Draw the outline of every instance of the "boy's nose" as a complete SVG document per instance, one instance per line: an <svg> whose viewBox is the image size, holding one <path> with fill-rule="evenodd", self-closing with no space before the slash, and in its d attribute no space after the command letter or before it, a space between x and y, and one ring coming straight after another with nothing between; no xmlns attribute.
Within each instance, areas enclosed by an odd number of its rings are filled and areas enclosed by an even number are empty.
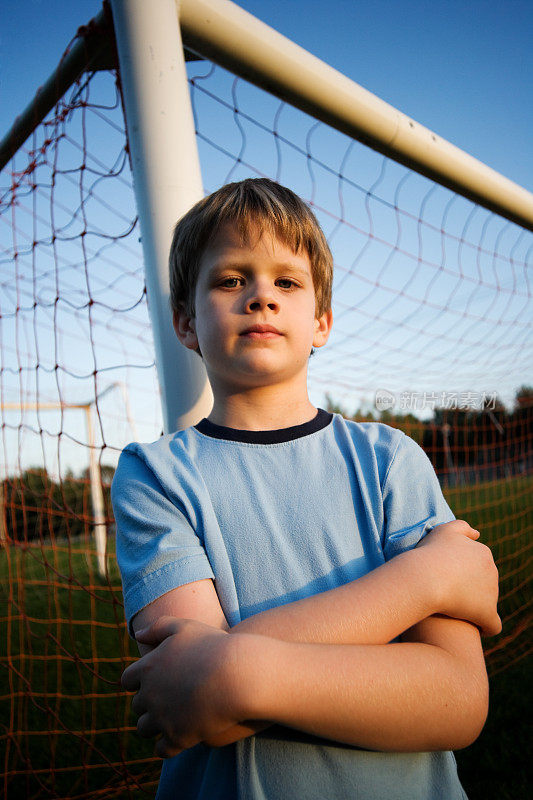
<svg viewBox="0 0 533 800"><path fill-rule="evenodd" d="M277 301L273 295L271 289L256 287L254 291L249 296L246 301L245 312L250 313L260 311L266 309L276 312L280 309Z"/></svg>

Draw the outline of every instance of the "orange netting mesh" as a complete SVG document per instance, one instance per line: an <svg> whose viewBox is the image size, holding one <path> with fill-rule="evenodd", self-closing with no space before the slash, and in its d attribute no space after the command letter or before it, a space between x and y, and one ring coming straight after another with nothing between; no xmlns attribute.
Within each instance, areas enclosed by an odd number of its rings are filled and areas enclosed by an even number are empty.
<svg viewBox="0 0 533 800"><path fill-rule="evenodd" d="M109 487L119 451L130 439L154 440L162 429L136 215L119 94L111 73L99 73L82 78L4 171L0 199L1 272L0 383L3 457L0 515L1 622L5 631L0 690L3 789L6 797L111 797L153 795L161 763L152 758L152 745L136 737L127 698L118 687L120 674L136 653L124 626L120 581L115 561ZM376 418L401 427L427 449L455 512L479 528L494 550L501 571L503 634L486 644L490 670L501 671L527 654L528 587L531 555L528 533L532 477L532 391L525 384L531 349L530 234L414 174L212 66L195 63L189 71L206 192L228 180L265 174L291 186L314 206L331 244L336 262L335 331L327 349L311 358L310 383L312 400L363 418Z"/></svg>

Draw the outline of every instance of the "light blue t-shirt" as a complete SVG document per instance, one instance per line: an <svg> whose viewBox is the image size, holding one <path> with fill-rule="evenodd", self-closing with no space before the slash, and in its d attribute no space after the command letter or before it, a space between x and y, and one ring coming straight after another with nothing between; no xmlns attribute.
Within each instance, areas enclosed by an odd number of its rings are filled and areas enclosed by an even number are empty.
<svg viewBox="0 0 533 800"><path fill-rule="evenodd" d="M379 423L355 423L320 410L315 420L296 427L266 432L237 431L202 421L198 426L164 437L149 445L131 444L122 453L113 483L112 496L117 526L117 556L122 576L127 624L139 610L174 587L211 577L230 627L256 613L345 584L365 574L396 555L411 548L436 525L454 518L444 499L429 459L417 444L401 432ZM262 733L218 750L201 744L163 763L158 799L203 800L463 800L465 796L458 779L453 754L445 752L392 754L366 751L275 726Z"/></svg>

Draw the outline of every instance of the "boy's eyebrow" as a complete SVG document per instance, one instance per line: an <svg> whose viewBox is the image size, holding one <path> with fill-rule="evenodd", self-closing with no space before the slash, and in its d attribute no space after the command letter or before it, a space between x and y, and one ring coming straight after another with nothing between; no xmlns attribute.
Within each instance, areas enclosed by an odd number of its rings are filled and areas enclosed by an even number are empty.
<svg viewBox="0 0 533 800"><path fill-rule="evenodd" d="M241 262L228 259L227 261L223 260L217 263L213 264L208 273L210 275L215 275L223 271L233 269L246 272L253 269L254 266L245 261ZM310 277L311 275L310 271L302 268L290 262L283 261L281 262L276 262L272 269L275 271L280 270L289 271L293 274L299 275L303 277Z"/></svg>
<svg viewBox="0 0 533 800"><path fill-rule="evenodd" d="M303 276L310 276L310 270L306 270L299 267L288 262L281 262L279 266L292 272L292 273L299 274Z"/></svg>

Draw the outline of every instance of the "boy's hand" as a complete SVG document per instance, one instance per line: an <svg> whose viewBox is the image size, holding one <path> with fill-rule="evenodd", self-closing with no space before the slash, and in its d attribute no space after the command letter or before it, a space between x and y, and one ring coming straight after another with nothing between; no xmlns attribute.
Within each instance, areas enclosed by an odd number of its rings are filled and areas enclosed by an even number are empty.
<svg viewBox="0 0 533 800"><path fill-rule="evenodd" d="M466 620L478 626L485 635L498 635L502 627L497 611L498 587L498 574L490 549L477 541L479 533L462 520L455 521L437 526L416 546L430 560L427 567L433 577L433 586L436 592L438 606L436 612L453 618Z"/></svg>
<svg viewBox="0 0 533 800"><path fill-rule="evenodd" d="M136 638L143 643L158 646L124 671L121 682L127 691L138 691L132 702L132 710L139 716L137 727L139 734L146 737L161 736L155 747L156 755L166 759L201 742L218 736L245 717L240 717L238 684L235 676L236 638L228 633L199 622L168 617L162 617L147 629L136 633Z"/></svg>

